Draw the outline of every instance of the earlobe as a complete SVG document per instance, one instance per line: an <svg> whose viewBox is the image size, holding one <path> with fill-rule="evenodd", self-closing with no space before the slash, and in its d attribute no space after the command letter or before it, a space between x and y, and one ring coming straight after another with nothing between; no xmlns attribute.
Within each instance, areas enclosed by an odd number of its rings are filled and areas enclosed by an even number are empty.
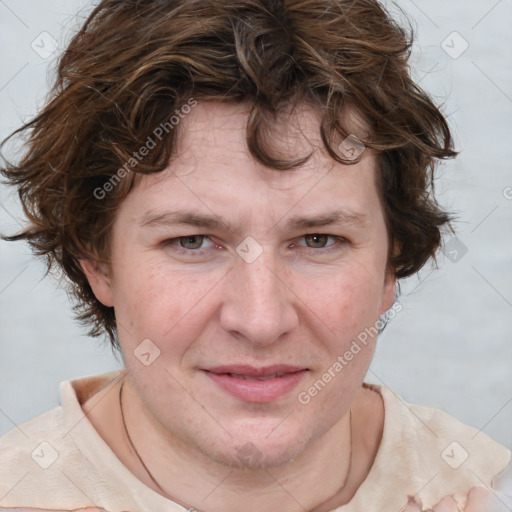
<svg viewBox="0 0 512 512"><path fill-rule="evenodd" d="M81 267L86 276L91 287L97 299L103 304L108 307L113 307L114 305L113 297L111 287L111 281L108 269L108 264L100 262L94 259L84 259L79 261Z"/></svg>

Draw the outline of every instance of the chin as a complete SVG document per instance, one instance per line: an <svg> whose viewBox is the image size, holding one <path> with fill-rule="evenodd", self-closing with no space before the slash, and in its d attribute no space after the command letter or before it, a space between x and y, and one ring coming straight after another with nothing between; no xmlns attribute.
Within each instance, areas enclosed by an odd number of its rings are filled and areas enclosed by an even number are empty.
<svg viewBox="0 0 512 512"><path fill-rule="evenodd" d="M228 440L224 439L218 443L208 443L204 445L204 453L211 459L223 465L239 469L250 469L254 470L276 468L286 465L299 456L306 450L312 439L308 439L298 431L292 433L289 429L283 429L278 435L278 427L274 432L261 428L252 432L246 430L243 435L239 434Z"/></svg>
<svg viewBox="0 0 512 512"><path fill-rule="evenodd" d="M233 453L232 446L229 452L217 452L208 454L210 458L214 459L216 462L229 467L242 470L262 470L276 468L285 466L294 460L302 451L302 449L298 449L296 444L294 447L282 447L277 451L273 450L261 449L249 441L238 448Z"/></svg>

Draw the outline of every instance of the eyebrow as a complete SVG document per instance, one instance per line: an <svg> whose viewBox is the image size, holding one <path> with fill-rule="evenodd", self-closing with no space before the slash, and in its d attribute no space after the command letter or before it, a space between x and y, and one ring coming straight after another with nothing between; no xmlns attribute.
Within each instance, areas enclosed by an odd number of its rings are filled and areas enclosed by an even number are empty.
<svg viewBox="0 0 512 512"><path fill-rule="evenodd" d="M145 228L170 227L180 225L185 225L208 229L208 230L223 229L237 233L241 231L240 229L221 217L213 215L207 215L195 212L184 210L175 210L177 211L157 212L149 212L143 216L140 225ZM291 217L285 224L286 229L296 230L333 225L354 225L365 228L369 225L369 216L362 212L358 212L344 209L332 211L315 216L299 216Z"/></svg>

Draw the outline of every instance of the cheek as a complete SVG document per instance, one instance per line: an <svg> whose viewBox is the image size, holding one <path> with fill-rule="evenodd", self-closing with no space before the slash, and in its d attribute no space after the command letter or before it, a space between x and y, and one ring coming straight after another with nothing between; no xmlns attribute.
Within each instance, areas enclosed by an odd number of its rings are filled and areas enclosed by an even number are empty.
<svg viewBox="0 0 512 512"><path fill-rule="evenodd" d="M330 332L331 336L342 342L353 338L361 331L378 320L382 289L382 282L379 273L368 269L359 264L349 269L340 269L336 272L331 272L324 276L320 276L297 285L298 297L304 297L304 303L308 310L317 318L317 322Z"/></svg>
<svg viewBox="0 0 512 512"><path fill-rule="evenodd" d="M308 403L314 399L315 407L330 412L330 416L333 420L346 411L364 379L373 356L378 331L377 324L379 317L380 292L378 272L371 275L367 272L355 271L335 278L327 279L309 290L308 305L314 314L308 314L314 323L311 327L315 337L322 346L321 364L316 366L311 379L303 388L299 399L300 403Z"/></svg>
<svg viewBox="0 0 512 512"><path fill-rule="evenodd" d="M173 352L181 353L180 346L184 348L202 327L202 322L206 314L200 310L209 291L214 287L216 280L213 276L201 277L188 274L184 278L184 272L171 271L161 265L152 265L139 259L136 266L125 265L123 274L118 276L114 297L116 316L118 321L120 338L125 346L134 347L146 338L152 340L162 352L166 352L171 339Z"/></svg>

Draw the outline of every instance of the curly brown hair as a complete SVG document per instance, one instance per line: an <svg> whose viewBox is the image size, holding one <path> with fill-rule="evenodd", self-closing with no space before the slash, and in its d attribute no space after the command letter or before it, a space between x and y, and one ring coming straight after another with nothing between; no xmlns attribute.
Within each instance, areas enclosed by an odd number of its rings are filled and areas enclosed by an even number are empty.
<svg viewBox="0 0 512 512"><path fill-rule="evenodd" d="M115 348L118 344L114 310L101 304L96 298L78 261L87 257L108 261L109 236L118 206L136 184L137 176L163 171L176 154L177 132L168 120L192 101L219 101L245 103L251 108L247 126L247 142L252 155L266 166L280 170L291 169L304 160L287 161L272 153L268 136L276 116L291 106L308 101L321 111L320 131L325 148L334 160L350 164L332 144L334 135L350 135L344 124L346 108L353 108L363 117L371 132L364 145L376 150L379 188L391 244L400 251L389 255L389 267L398 279L416 273L440 247L440 228L451 220L432 196L435 160L455 156L446 120L427 94L412 81L408 66L413 32L400 26L377 0L124 0L103 0L92 12L60 58L53 88L41 113L9 136L25 134L25 152L16 165L7 161L1 172L16 187L30 225L7 240L27 239L37 254L47 257L48 268L59 267L69 281L78 318L88 325L92 336L107 332ZM141 156L139 150L155 137L155 128L160 127L161 141ZM127 161L136 172L128 173Z"/></svg>

